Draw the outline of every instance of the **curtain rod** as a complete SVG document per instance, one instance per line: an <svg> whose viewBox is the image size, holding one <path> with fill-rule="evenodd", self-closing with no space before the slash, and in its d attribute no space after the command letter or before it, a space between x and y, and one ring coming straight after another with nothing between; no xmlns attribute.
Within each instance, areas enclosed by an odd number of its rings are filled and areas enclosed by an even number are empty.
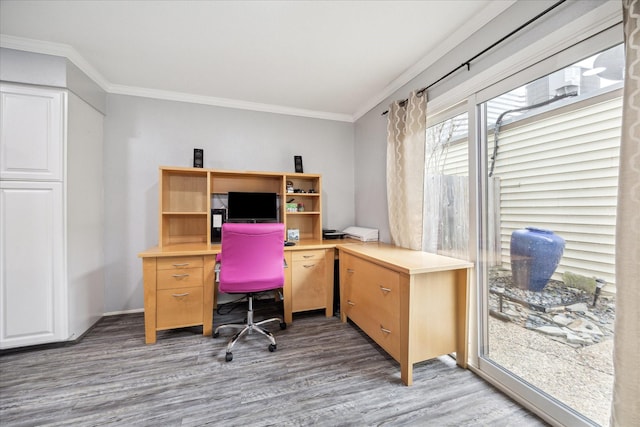
<svg viewBox="0 0 640 427"><path fill-rule="evenodd" d="M416 94L421 95L430 88L453 74L465 66L469 72L470 70L471 62L478 58L504 41L531 24L557 7L567 0L561 0L527 21L503 37L472 57L427 86L417 91ZM409 99L405 99L399 102L401 105L407 102ZM389 110L385 110L382 115L388 114Z"/></svg>

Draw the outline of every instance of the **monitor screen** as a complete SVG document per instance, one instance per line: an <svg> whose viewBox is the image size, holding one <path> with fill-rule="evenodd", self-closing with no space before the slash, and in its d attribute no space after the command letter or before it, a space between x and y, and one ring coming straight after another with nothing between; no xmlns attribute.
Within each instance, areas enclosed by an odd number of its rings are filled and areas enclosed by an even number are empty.
<svg viewBox="0 0 640 427"><path fill-rule="evenodd" d="M277 193L250 192L228 192L228 210L227 214L229 222L278 222L277 203Z"/></svg>

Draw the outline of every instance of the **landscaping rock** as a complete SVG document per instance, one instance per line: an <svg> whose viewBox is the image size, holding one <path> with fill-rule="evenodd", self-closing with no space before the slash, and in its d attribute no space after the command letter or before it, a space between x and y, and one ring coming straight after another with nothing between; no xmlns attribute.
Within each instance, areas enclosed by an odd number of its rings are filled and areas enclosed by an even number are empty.
<svg viewBox="0 0 640 427"><path fill-rule="evenodd" d="M562 342L573 348L594 345L613 336L615 313L615 297L610 294L601 294L593 307L593 295L583 289L573 288L560 281L552 280L540 293L518 288L511 283L511 277L502 270L499 274L490 275L490 289L489 308L494 317L517 324L524 328L543 334L556 341Z"/></svg>

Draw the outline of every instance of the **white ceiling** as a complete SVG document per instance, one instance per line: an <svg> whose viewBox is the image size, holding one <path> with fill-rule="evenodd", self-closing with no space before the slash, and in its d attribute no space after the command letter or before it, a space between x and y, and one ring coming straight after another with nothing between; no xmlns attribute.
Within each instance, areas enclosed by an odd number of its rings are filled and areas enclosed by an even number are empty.
<svg viewBox="0 0 640 427"><path fill-rule="evenodd" d="M357 119L509 6L514 0L336 1L108 1L0 0L0 44L5 47L66 56L110 93L129 94L348 121Z"/></svg>

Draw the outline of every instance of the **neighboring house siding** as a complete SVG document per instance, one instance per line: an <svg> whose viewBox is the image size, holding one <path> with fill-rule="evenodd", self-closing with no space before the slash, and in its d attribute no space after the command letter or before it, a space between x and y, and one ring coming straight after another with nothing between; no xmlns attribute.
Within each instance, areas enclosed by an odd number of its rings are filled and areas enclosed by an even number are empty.
<svg viewBox="0 0 640 427"><path fill-rule="evenodd" d="M554 278L561 279L562 272L569 271L589 277L599 277L615 285L615 227L622 101L620 97L610 93L600 97L563 107L559 110L537 114L532 113L504 125L499 136L499 147L494 173L496 187L500 192L491 198L497 206L489 206L489 212L495 212L489 220L499 231L499 236L488 236L489 263L510 269L510 237L514 230L530 226L553 230L567 241L565 250ZM446 175L468 176L467 138L454 141L442 157L442 173ZM493 147L493 133L488 136L489 154Z"/></svg>
<svg viewBox="0 0 640 427"><path fill-rule="evenodd" d="M590 277L600 277L611 283L615 283L615 226L622 101L620 97L583 108L561 112L541 119L529 118L522 124L517 121L502 128L499 137L499 146L494 175L500 180L501 251L503 266L509 268L509 249L511 232L529 226L549 229L566 239L565 251L555 275L558 279L563 272L568 271ZM494 143L491 135L490 146Z"/></svg>

